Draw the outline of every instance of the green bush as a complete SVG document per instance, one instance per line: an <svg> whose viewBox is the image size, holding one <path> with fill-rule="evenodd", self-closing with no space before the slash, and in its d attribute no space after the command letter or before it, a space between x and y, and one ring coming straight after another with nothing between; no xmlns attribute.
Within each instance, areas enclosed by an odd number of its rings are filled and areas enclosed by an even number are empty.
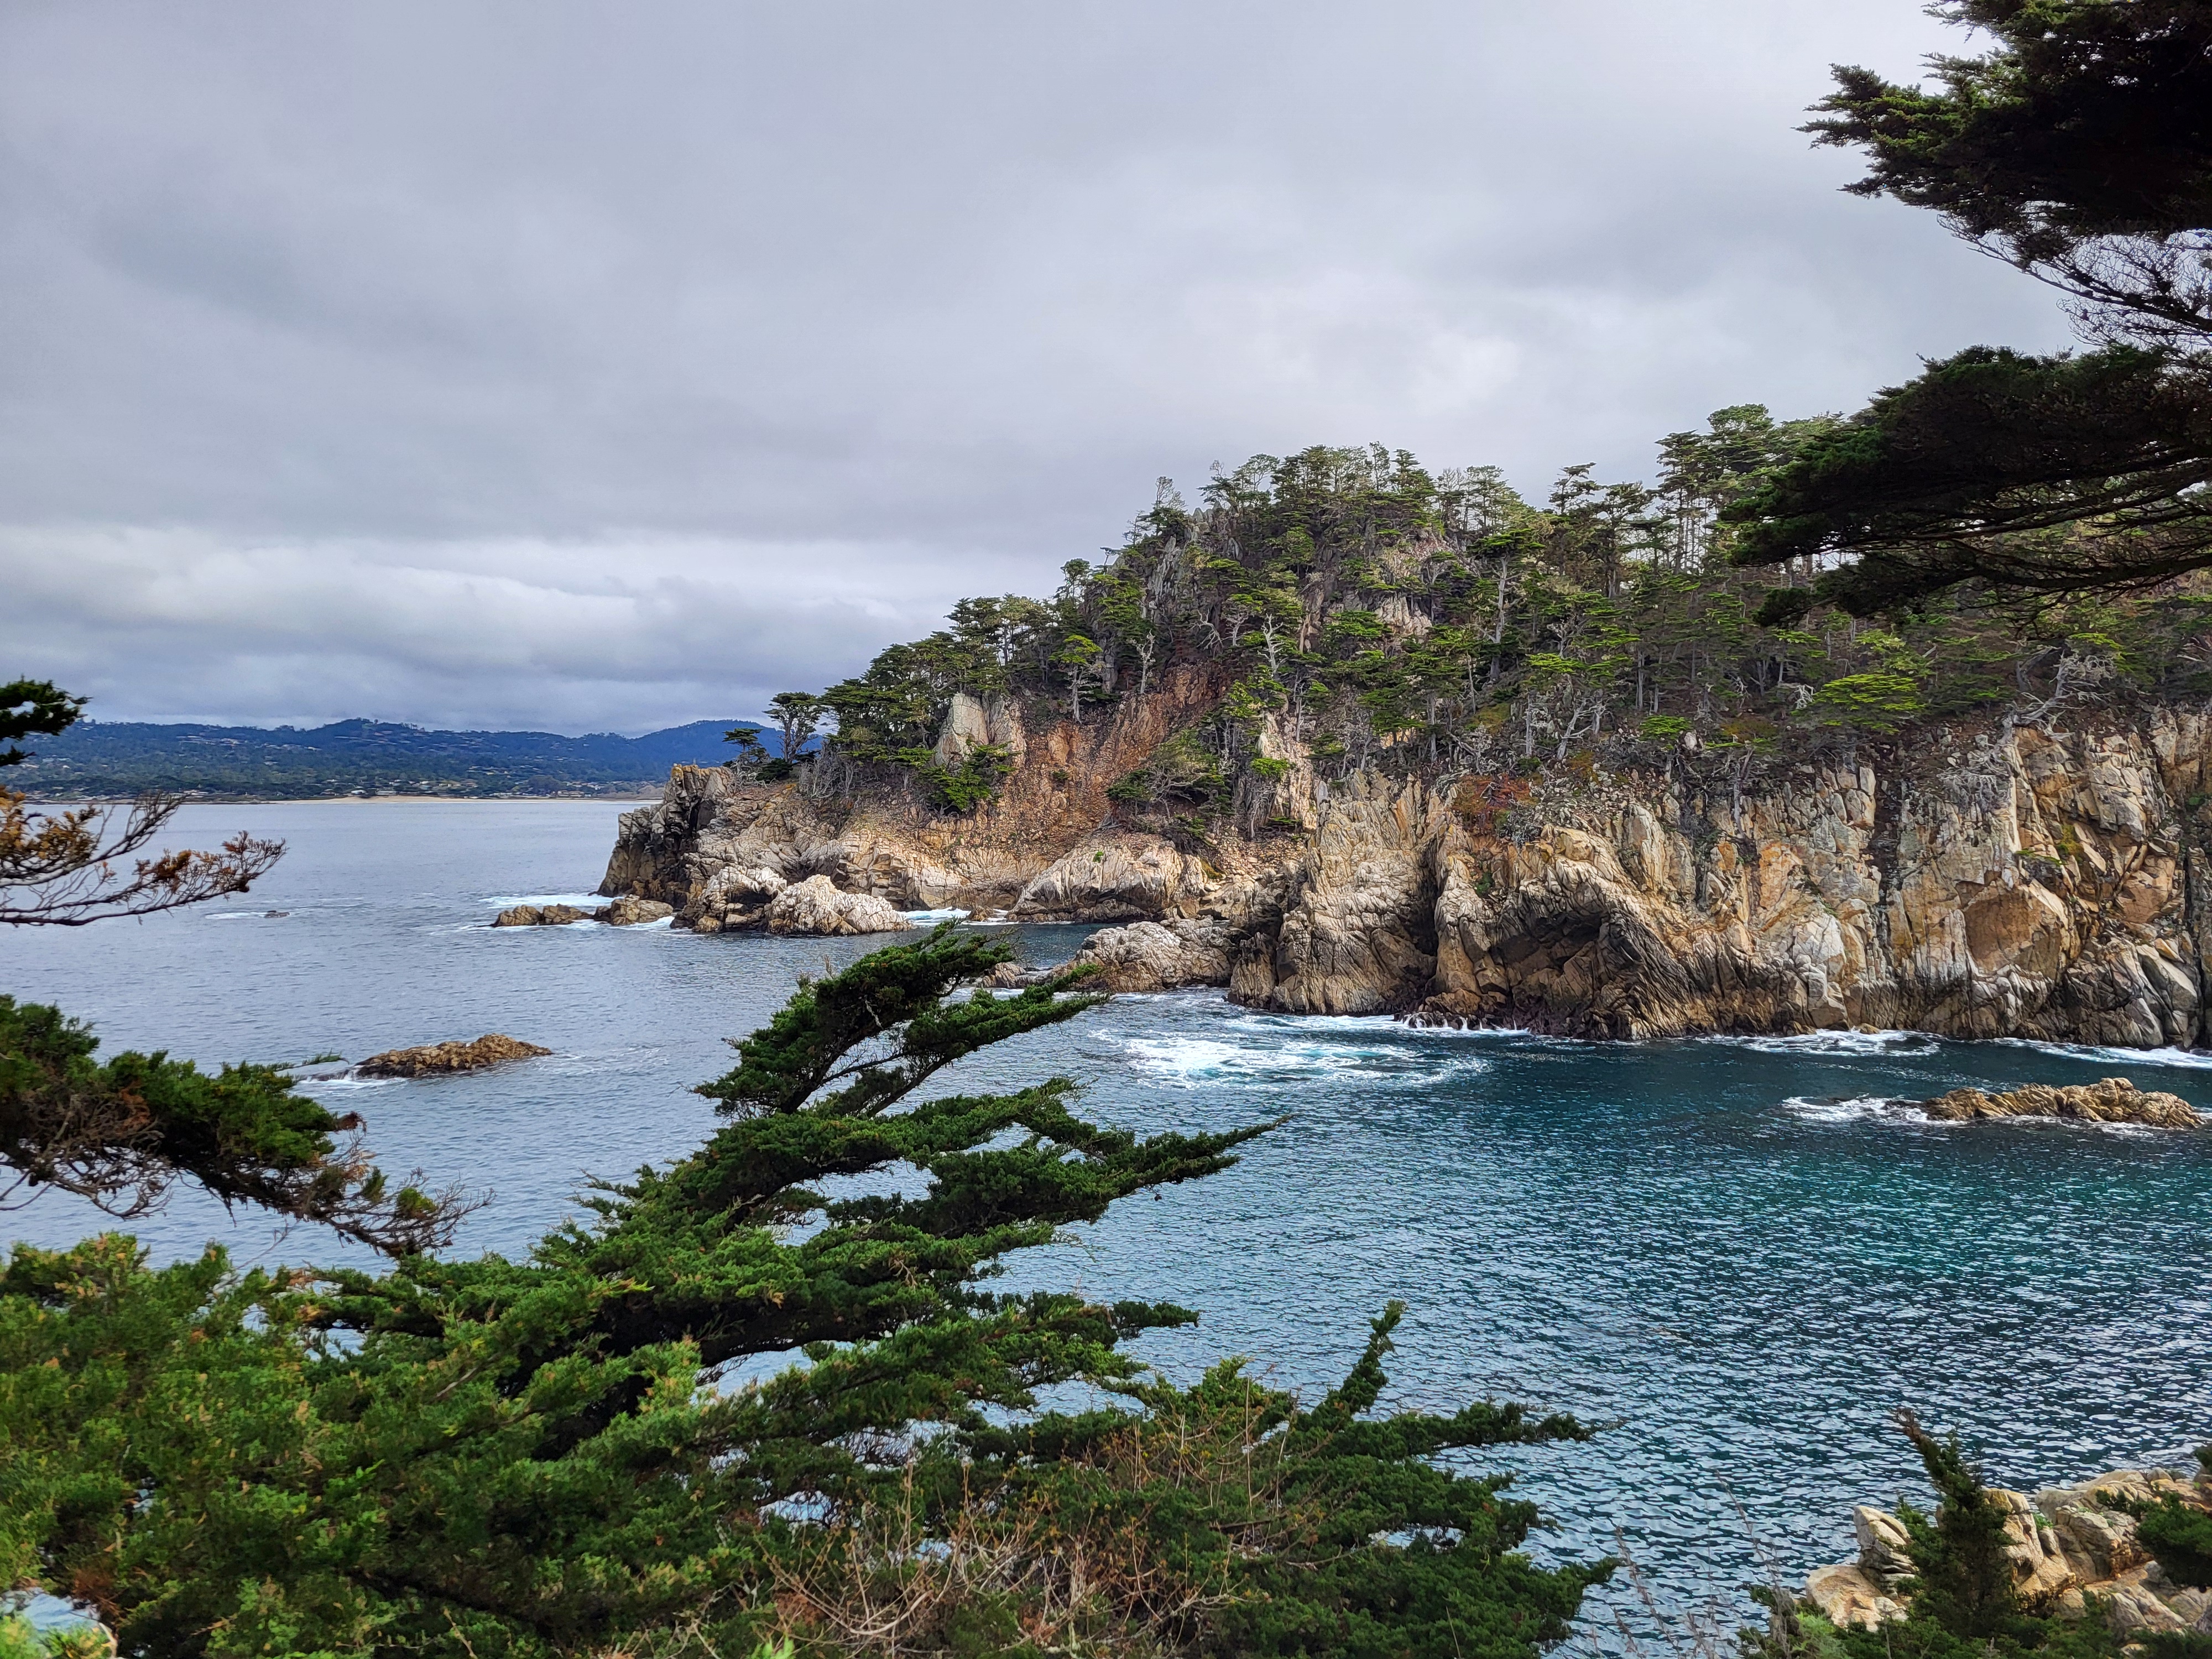
<svg viewBox="0 0 2212 1659"><path fill-rule="evenodd" d="M2212 1513L2184 1504L2170 1493L2144 1510L2138 1517L2138 1537L2173 1582L2196 1589L2212 1589Z"/></svg>

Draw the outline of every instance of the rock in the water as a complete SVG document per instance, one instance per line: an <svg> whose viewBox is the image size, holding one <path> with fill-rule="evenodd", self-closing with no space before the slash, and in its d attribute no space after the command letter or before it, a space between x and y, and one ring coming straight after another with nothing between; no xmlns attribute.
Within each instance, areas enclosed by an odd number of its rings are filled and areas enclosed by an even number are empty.
<svg viewBox="0 0 2212 1659"><path fill-rule="evenodd" d="M1066 965L1069 969L1096 967L1081 988L1087 990L1146 993L1185 987L1227 985L1230 975L1230 953L1237 939L1234 929L1218 921L1179 919L1164 922L1143 921L1102 930L1090 938Z"/></svg>
<svg viewBox="0 0 2212 1659"><path fill-rule="evenodd" d="M550 1054L550 1049L495 1032L469 1042L456 1041L385 1052L364 1060L354 1068L356 1074L368 1077L410 1078L476 1071L511 1060Z"/></svg>
<svg viewBox="0 0 2212 1659"><path fill-rule="evenodd" d="M593 919L610 926L626 927L643 925L672 916L676 908L664 902L631 897L622 897L593 913Z"/></svg>
<svg viewBox="0 0 2212 1659"><path fill-rule="evenodd" d="M525 904L513 907L500 913L492 925L495 927L558 926L593 919L591 914L575 907L562 904L552 904L541 907Z"/></svg>
<svg viewBox="0 0 2212 1659"><path fill-rule="evenodd" d="M873 895L840 891L825 876L817 875L783 888L768 905L765 917L769 931L781 934L835 936L872 934L910 930L912 926L886 901Z"/></svg>
<svg viewBox="0 0 2212 1659"><path fill-rule="evenodd" d="M2141 1091L2128 1079L2107 1078L2088 1085L2031 1085L1994 1095L1970 1088L1956 1089L1937 1098L1917 1103L1928 1117L1940 1121L1970 1121L2013 1117L2038 1117L2138 1124L2169 1128L2199 1128L2205 1121L2184 1098L2168 1092Z"/></svg>

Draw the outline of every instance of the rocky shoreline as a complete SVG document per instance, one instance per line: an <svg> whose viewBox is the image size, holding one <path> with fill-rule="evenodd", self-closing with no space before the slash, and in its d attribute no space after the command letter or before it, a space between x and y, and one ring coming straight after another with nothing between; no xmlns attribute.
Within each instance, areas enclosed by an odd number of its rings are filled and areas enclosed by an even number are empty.
<svg viewBox="0 0 2212 1659"><path fill-rule="evenodd" d="M1221 985L1238 1003L1297 1013L1385 1013L1581 1037L1795 1033L1860 1026L2141 1048L2212 1043L2205 967L2212 942L2212 725L2201 712L2154 705L2139 722L2063 732L1998 721L1929 731L1913 751L1774 770L1764 787L1717 799L1667 775L1530 781L1502 775L1397 783L1367 773L1330 785L1286 739L1263 831L1194 842L1123 824L1104 787L1206 702L1206 687L1185 684L1129 701L1104 727L1064 722L1029 737L998 795L969 814L933 813L903 795L830 798L798 782L762 787L726 769L676 768L661 802L624 813L600 893L670 904L678 927L702 932L890 933L906 926L897 912L958 907L1017 920L1115 924L1088 949L1106 989Z"/></svg>
<svg viewBox="0 0 2212 1659"><path fill-rule="evenodd" d="M2077 1485L2024 1493L1990 1487L1988 1495L2005 1510L2006 1557L2021 1605L2031 1611L2081 1616L2095 1602L2115 1635L2187 1632L2212 1636L2212 1591L2176 1583L2161 1568L2139 1539L2133 1510L2170 1496L2191 1507L2212 1513L2212 1468L2191 1479L2162 1469L2112 1471ZM1895 1513L1863 1504L1851 1510L1858 1553L1853 1560L1816 1569L1807 1581L1802 1597L1832 1625L1871 1629L1905 1618L1904 1585L1913 1575L1905 1528Z"/></svg>

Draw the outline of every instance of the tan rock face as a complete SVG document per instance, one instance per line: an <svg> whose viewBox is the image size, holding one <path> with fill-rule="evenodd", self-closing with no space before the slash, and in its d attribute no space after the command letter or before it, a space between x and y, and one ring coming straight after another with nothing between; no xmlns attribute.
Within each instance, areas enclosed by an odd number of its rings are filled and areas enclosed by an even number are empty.
<svg viewBox="0 0 2212 1659"><path fill-rule="evenodd" d="M1395 792L1356 787L1338 793L1321 809L1316 829L1303 858L1291 870L1281 919L1271 940L1263 935L1239 957L1231 976L1231 994L1239 1000L1298 1013L1358 1014L1402 1009L1419 1000L1435 975L1436 899L1426 849L1439 829L1443 809L1435 798L1416 783Z"/></svg>
<svg viewBox="0 0 2212 1659"><path fill-rule="evenodd" d="M1236 941L1235 930L1220 921L1178 919L1164 923L1147 921L1102 929L1090 938L1066 966L1096 969L1081 988L1115 993L1150 993L1188 987L1225 985L1230 976L1230 951Z"/></svg>
<svg viewBox="0 0 2212 1659"><path fill-rule="evenodd" d="M471 1042L450 1041L433 1045L387 1051L363 1060L353 1068L356 1074L374 1078L411 1078L471 1072L516 1060L547 1055L553 1051L500 1034L489 1034Z"/></svg>
<svg viewBox="0 0 2212 1659"><path fill-rule="evenodd" d="M1437 968L1426 1015L1596 1036L1709 1031L1801 1031L1846 1024L1919 1029L1968 1038L2012 1036L2139 1047L2212 1041L2200 985L2204 939L2186 901L2192 867L2206 881L2194 827L2209 771L2203 719L2160 711L2141 730L2050 735L2033 729L1954 736L1959 752L1930 767L1923 753L1898 757L1905 769L1879 776L1872 764L1799 771L1796 782L1733 803L1684 797L1661 781L1623 788L1510 835L1461 820L1436 843Z"/></svg>
<svg viewBox="0 0 2212 1659"><path fill-rule="evenodd" d="M2199 1628L2212 1611L2212 1597L2173 1583L2161 1574L2136 1536L2136 1522L2114 1502L2147 1503L2170 1493L2197 1507L2212 1510L2212 1485L2186 1482L2164 1472L2122 1470L2072 1487L2047 1489L2033 1496L1992 1487L1987 1496L2005 1513L2005 1554L2021 1605L2028 1612L2084 1612L2092 1598L2102 1604L2117 1634ZM1863 1504L1851 1511L1860 1553L1857 1561L1816 1570L1808 1580L1806 1595L1832 1623L1870 1628L1906 1616L1897 1585L1911 1573L1907 1534L1895 1514Z"/></svg>
<svg viewBox="0 0 2212 1659"><path fill-rule="evenodd" d="M957 769L971 749L988 744L1007 749L1017 764L1025 757L1027 746L1019 710L1003 696L980 698L963 691L954 694L933 754L939 765L949 770Z"/></svg>
<svg viewBox="0 0 2212 1659"><path fill-rule="evenodd" d="M769 931L781 934L836 936L882 933L911 930L912 926L889 902L873 895L842 892L826 877L817 875L785 887L767 907L765 917Z"/></svg>
<svg viewBox="0 0 2212 1659"><path fill-rule="evenodd" d="M2108 1078L2092 1085L2067 1086L2033 1084L1995 1095L1966 1087L1920 1104L1929 1118L1940 1121L1969 1121L2014 1117L2042 1117L2149 1125L2160 1127L2186 1129L2203 1127L2204 1119L2184 1099L2169 1092L2140 1091L2127 1079Z"/></svg>
<svg viewBox="0 0 2212 1659"><path fill-rule="evenodd" d="M1254 841L1220 825L1204 857L1115 826L1104 789L1219 694L1200 676L1181 675L1100 723L1037 722L1002 798L969 817L940 817L882 798L835 802L747 784L720 769L677 768L662 804L628 814L602 890L673 903L684 927L761 927L781 887L817 877L901 908L1009 908L1023 917L1117 922L1203 918L1232 925L1230 994L1253 1005L1313 1013L1389 1012L1594 1037L1881 1027L2133 1047L2212 1043L2203 984L2212 936L2212 726L2203 714L2163 707L2077 732L1969 725L1933 729L1848 762L1775 769L1763 786L1701 794L1684 774L1620 777L1533 798L1518 777L1464 780L1451 790L1316 779L1304 744L1272 726L1255 739L1282 775L1239 795L1238 824L1268 828ZM993 738L997 714L973 696L946 718L948 740ZM1510 812L1469 806L1480 787L1518 804Z"/></svg>
<svg viewBox="0 0 2212 1659"><path fill-rule="evenodd" d="M1853 1563L1817 1569L1808 1578L1806 1596L1830 1623L1840 1628L1875 1629L1883 1623L1902 1620L1905 1607L1875 1577Z"/></svg>
<svg viewBox="0 0 2212 1659"><path fill-rule="evenodd" d="M1122 921L1192 914L1212 890L1202 864L1158 836L1109 834L1081 845L1038 874L1024 889L1012 910L1017 918L1089 921Z"/></svg>

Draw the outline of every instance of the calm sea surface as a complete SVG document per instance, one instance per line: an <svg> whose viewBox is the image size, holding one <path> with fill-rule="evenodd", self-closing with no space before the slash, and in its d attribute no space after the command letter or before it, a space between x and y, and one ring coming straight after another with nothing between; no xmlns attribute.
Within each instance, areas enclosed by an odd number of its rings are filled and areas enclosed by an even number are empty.
<svg viewBox="0 0 2212 1659"><path fill-rule="evenodd" d="M2045 1126L1933 1127L1881 1109L1884 1097L2121 1073L2212 1107L2212 1056L2089 1054L1889 1036L1601 1047L1502 1035L1410 1031L1382 1019L1297 1019L1254 1013L1199 994L1127 999L969 1062L939 1086L963 1091L1062 1073L1085 1082L1097 1115L1142 1129L1214 1127L1293 1113L1224 1176L1127 1202L1074 1243L1023 1260L1014 1281L1179 1301L1205 1312L1196 1329L1149 1336L1138 1352L1182 1377L1225 1352L1253 1353L1281 1380L1315 1391L1340 1376L1386 1300L1410 1304L1392 1369L1394 1404L1445 1408L1484 1393L1620 1423L1595 1443L1503 1455L1555 1522L1538 1553L1573 1557L1626 1547L1670 1607L1744 1612L1739 1585L1850 1555L1849 1504L1924 1492L1914 1460L1885 1419L1899 1402L1966 1437L1999 1483L2024 1488L2139 1462L2179 1463L2212 1427L2212 1135ZM566 1211L580 1180L682 1155L710 1127L710 1104L687 1091L732 1063L723 1040L761 1024L805 971L860 955L862 944L599 928L489 930L505 903L587 893L601 875L619 807L604 803L382 803L191 808L179 823L194 845L247 826L292 849L251 898L155 921L0 934L0 988L95 1021L105 1042L202 1060L305 1060L500 1030L553 1048L557 1057L465 1079L319 1086L365 1115L385 1165L494 1189L459 1248L514 1253ZM240 1261L342 1259L327 1242L186 1194L134 1231L165 1259L222 1239ZM14 1237L62 1243L98 1224L85 1207L46 1196L0 1221ZM1036 963L1064 957L1085 928L993 929ZM1613 1589L1593 1602L1594 1626L1630 1597Z"/></svg>

